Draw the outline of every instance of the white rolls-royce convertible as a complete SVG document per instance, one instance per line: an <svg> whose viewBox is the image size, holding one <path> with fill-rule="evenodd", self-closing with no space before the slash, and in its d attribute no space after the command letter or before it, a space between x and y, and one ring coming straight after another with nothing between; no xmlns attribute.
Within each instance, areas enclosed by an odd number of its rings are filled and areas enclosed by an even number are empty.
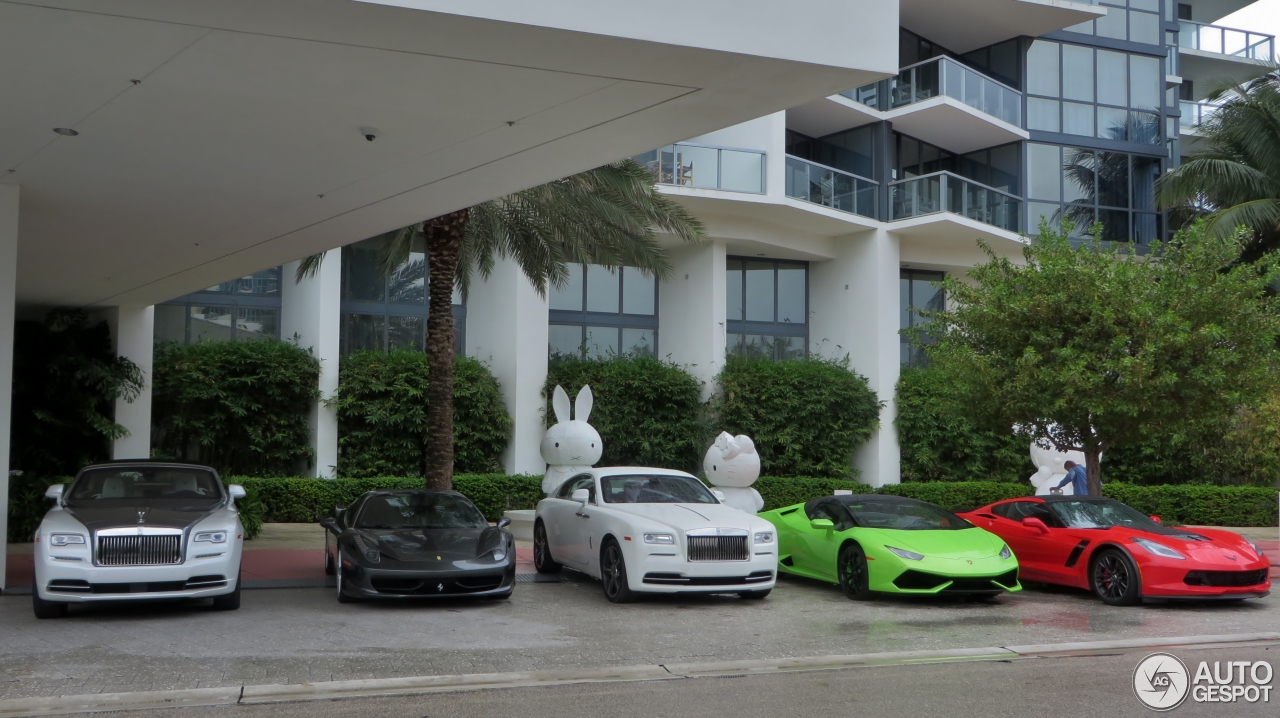
<svg viewBox="0 0 1280 718"><path fill-rule="evenodd" d="M240 566L244 531L234 500L246 494L237 484L224 487L214 469L196 465L151 461L127 461L88 466L81 470L68 488L61 484L51 486L45 495L56 502L36 530L34 549L33 610L37 618L54 618L65 614L69 603L149 599L212 598L214 609L231 610L240 607Z"/></svg>
<svg viewBox="0 0 1280 718"><path fill-rule="evenodd" d="M534 563L540 573L555 573L566 567L600 579L607 599L615 604L631 601L640 593L737 593L744 598L757 599L767 596L776 582L777 548L775 528L768 521L722 503L715 494L694 476L680 471L637 467L609 467L588 469L567 479L552 495L538 503L534 527Z"/></svg>

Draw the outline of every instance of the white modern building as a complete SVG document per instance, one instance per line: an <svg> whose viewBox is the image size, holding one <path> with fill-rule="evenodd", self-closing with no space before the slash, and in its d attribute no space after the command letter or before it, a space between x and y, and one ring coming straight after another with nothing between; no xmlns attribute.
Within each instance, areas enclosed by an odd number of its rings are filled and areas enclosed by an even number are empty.
<svg viewBox="0 0 1280 718"><path fill-rule="evenodd" d="M51 307L72 306L99 312L111 321L120 352L149 371L156 304L214 285L651 148L779 110L893 73L898 4L869 0L727 0L626 2L616 0L90 0L0 0L0 331L0 507L7 503L13 320L41 318ZM296 332L324 356L336 355L338 297L322 291L336 281L338 262L331 262L315 287L285 288L322 297L304 311L285 311L274 331ZM118 457L148 454L149 396L118 407L117 419L133 432L114 447ZM269 331L269 315L246 305L231 331ZM317 417L317 445L328 445L330 426ZM0 570L6 516L0 511Z"/></svg>

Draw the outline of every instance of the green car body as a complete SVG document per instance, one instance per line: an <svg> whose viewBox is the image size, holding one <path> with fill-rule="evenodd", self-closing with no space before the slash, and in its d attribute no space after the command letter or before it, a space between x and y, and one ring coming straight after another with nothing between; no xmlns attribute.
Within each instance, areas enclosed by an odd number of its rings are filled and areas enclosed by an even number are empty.
<svg viewBox="0 0 1280 718"><path fill-rule="evenodd" d="M1020 591L1017 559L1000 538L933 505L909 499L876 495L831 496L760 513L778 529L779 571L840 584L851 597L855 597L838 568L844 546L857 545L848 553L856 560L859 548L865 557L862 591L908 594L962 594L993 595L1006 591ZM943 528L921 528L930 522Z"/></svg>

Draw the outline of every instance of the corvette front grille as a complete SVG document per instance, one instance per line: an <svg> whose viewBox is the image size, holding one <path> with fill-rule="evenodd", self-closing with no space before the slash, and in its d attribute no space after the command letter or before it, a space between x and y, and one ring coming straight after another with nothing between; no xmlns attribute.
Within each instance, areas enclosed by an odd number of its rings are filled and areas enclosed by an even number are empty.
<svg viewBox="0 0 1280 718"><path fill-rule="evenodd" d="M688 543L688 561L745 561L749 559L748 535L710 536L700 536L692 535L687 537Z"/></svg>
<svg viewBox="0 0 1280 718"><path fill-rule="evenodd" d="M101 536L97 537L96 563L100 566L122 566L167 565L180 564L182 560L181 542L182 538L181 534L167 534L165 535L123 535Z"/></svg>

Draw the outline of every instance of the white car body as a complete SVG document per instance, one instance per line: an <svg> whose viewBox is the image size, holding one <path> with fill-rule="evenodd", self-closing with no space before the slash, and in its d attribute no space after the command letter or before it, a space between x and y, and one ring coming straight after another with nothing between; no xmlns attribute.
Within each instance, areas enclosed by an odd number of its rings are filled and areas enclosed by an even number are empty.
<svg viewBox="0 0 1280 718"><path fill-rule="evenodd" d="M691 475L680 471L643 467L590 468L566 480L555 494L538 502L535 523L543 523L551 556L556 563L600 579L602 547L607 540L617 541L625 560L628 585L632 591L648 593L719 593L767 591L775 586L777 571L777 535L770 522L722 503L616 503L601 500L600 478L616 476L677 476L699 481ZM690 560L690 536L743 536L747 536L746 558L725 560ZM591 499L585 504L570 499L572 486L588 480L592 481ZM646 543L646 534L673 536L673 544ZM766 542L755 542L760 537L768 537Z"/></svg>
<svg viewBox="0 0 1280 718"><path fill-rule="evenodd" d="M245 494L240 486L224 486L220 502L210 510L192 513L192 521L183 526L145 524L147 506L139 517L139 510L127 506L119 511L119 521L113 515L104 521L99 514L92 530L79 520L75 510L68 508L63 492L64 485L55 485L45 494L56 501L35 532L33 589L41 600L55 603L192 598L208 598L229 595L238 589L244 531L234 499ZM137 565L129 558L126 565L101 565L101 547L104 537L150 537L176 536L181 550L177 562ZM81 537L82 542L54 545L64 536ZM224 534L224 541L213 543L209 535Z"/></svg>

